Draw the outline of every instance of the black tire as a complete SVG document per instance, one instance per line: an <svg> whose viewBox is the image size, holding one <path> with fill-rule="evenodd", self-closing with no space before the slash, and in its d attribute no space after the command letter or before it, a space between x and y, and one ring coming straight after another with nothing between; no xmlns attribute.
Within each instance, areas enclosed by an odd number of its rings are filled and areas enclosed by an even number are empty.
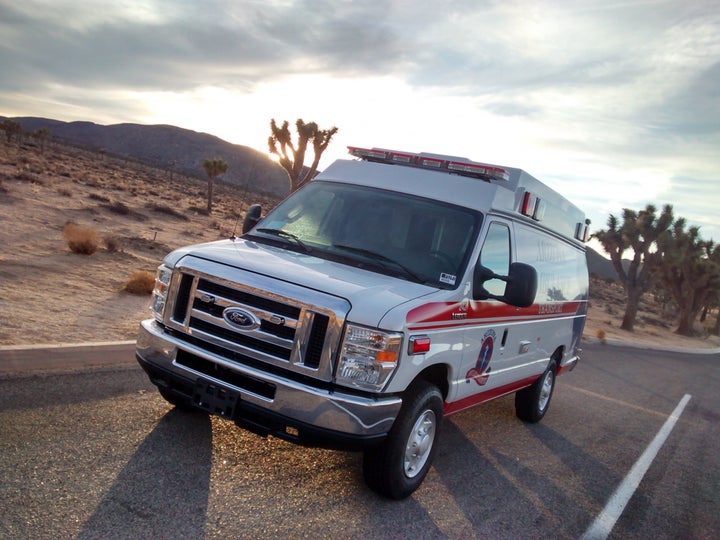
<svg viewBox="0 0 720 540"><path fill-rule="evenodd" d="M375 492L392 499L401 499L407 497L420 486L431 466L436 452L438 437L443 415L443 399L438 387L424 381L418 381L409 387L400 411L388 436L381 445L365 451L363 458L363 473L366 484Z"/></svg>
<svg viewBox="0 0 720 540"><path fill-rule="evenodd" d="M525 422L534 423L539 422L545 415L549 407L555 385L556 371L556 365L554 360L552 360L542 375L532 386L516 392L515 401L516 416Z"/></svg>

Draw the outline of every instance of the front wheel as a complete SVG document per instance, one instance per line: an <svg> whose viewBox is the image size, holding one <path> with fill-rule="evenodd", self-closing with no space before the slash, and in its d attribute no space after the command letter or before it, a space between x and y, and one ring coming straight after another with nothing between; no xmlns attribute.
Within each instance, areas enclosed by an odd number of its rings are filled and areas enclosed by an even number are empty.
<svg viewBox="0 0 720 540"><path fill-rule="evenodd" d="M438 435L443 415L443 399L438 387L424 381L419 381L411 386L398 416L387 438L380 446L365 451L363 459L363 470L364 478L368 486L378 493L392 499L401 499L407 497L419 487L430 468L435 454Z"/></svg>
<svg viewBox="0 0 720 540"><path fill-rule="evenodd" d="M556 366L555 361L551 361L545 371L541 376L532 386L516 392L515 400L516 416L526 422L533 423L537 423L543 418L549 407L550 401L554 390Z"/></svg>

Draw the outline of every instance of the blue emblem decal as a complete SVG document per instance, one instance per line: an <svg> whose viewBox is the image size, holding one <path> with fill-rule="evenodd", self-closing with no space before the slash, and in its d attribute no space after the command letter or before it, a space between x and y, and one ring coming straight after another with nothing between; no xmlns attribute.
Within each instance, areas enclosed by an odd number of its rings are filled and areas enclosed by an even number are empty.
<svg viewBox="0 0 720 540"><path fill-rule="evenodd" d="M237 329L244 330L252 330L260 326L260 322L255 315L243 309L231 307L223 310L223 317L226 322Z"/></svg>

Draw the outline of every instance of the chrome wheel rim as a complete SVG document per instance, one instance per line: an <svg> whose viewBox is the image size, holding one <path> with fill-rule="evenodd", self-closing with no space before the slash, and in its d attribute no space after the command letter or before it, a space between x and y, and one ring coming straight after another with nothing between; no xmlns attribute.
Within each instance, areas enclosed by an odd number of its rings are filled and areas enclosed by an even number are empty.
<svg viewBox="0 0 720 540"><path fill-rule="evenodd" d="M425 465L429 457L434 441L436 429L436 418L435 413L429 409L419 415L411 431L406 447L404 459L404 469L405 475L409 478L413 478L418 475Z"/></svg>
<svg viewBox="0 0 720 540"><path fill-rule="evenodd" d="M550 399L553 387L554 375L552 371L548 371L545 376L542 385L540 392L539 403L538 403L540 412L544 411L547 406Z"/></svg>

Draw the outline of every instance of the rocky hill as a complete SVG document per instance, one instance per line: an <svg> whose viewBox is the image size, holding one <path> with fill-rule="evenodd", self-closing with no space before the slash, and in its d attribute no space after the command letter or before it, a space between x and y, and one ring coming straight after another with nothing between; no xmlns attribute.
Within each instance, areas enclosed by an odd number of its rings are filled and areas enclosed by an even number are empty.
<svg viewBox="0 0 720 540"><path fill-rule="evenodd" d="M50 141L56 141L104 153L108 155L141 162L150 166L204 179L203 160L210 158L223 158L228 164L230 169L218 181L237 186L242 190L284 198L289 192L289 182L286 172L266 155L248 147L230 143L212 135L168 125L143 125L127 123L106 126L88 122L66 122L43 118L20 117L12 119L21 124L24 132L33 132L44 127L50 130Z"/></svg>

